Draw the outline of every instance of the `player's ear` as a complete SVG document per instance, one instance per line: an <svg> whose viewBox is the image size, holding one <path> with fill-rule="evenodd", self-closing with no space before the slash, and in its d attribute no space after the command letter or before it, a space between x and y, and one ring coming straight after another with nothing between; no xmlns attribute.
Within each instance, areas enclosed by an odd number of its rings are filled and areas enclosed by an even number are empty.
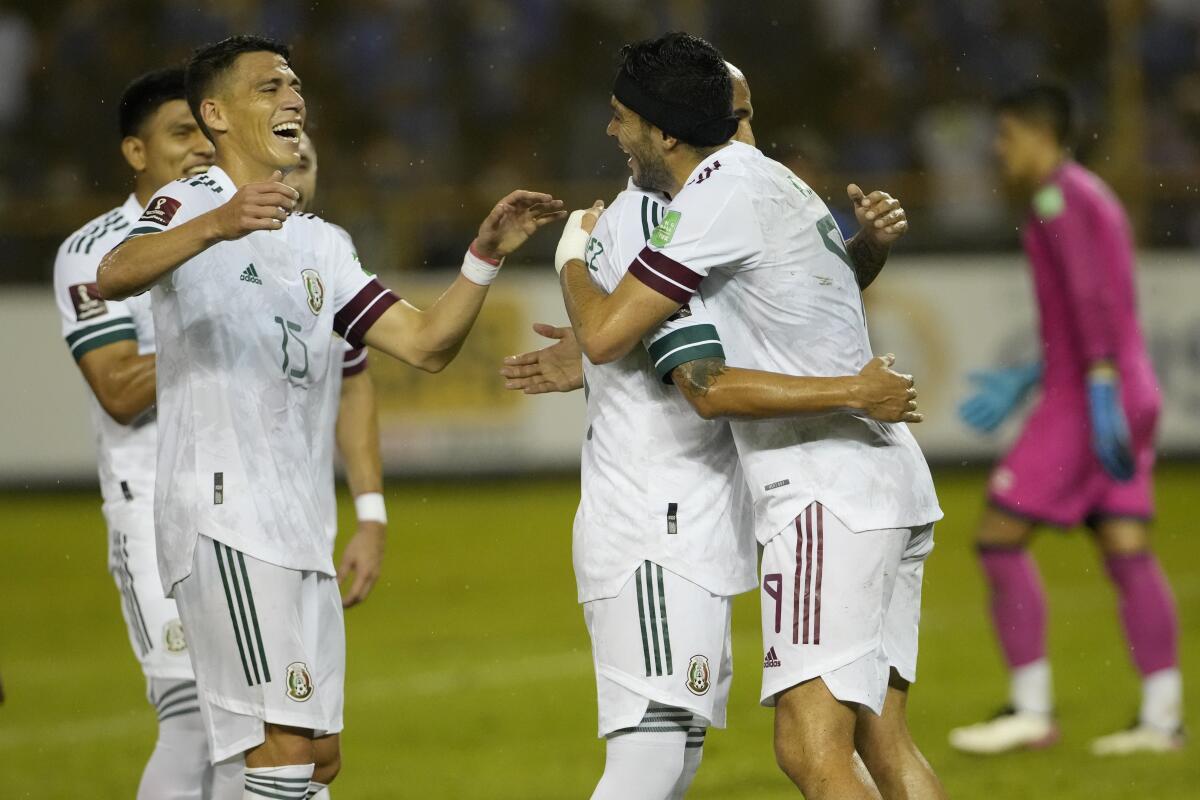
<svg viewBox="0 0 1200 800"><path fill-rule="evenodd" d="M126 136L121 143L121 152L126 161L135 172L142 172L146 167L146 154L144 142L139 137L133 136Z"/></svg>
<svg viewBox="0 0 1200 800"><path fill-rule="evenodd" d="M201 103L199 108L202 121L209 131L213 133L228 131L228 126L220 103L215 98L205 98Z"/></svg>

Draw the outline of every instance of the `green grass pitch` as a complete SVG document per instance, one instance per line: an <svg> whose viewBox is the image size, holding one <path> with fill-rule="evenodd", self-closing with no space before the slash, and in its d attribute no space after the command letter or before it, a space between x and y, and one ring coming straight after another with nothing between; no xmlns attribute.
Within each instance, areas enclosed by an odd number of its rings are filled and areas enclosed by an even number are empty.
<svg viewBox="0 0 1200 800"><path fill-rule="evenodd" d="M602 768L603 748L595 733L595 703L588 640L575 599L570 560L570 526L577 495L575 480L392 484L388 490L392 537L385 576L368 603L348 613L348 667L344 770L332 792L337 798L582 798L588 796ZM998 653L984 615L984 592L969 542L981 503L982 472L941 471L937 478L947 516L926 573L920 680L912 691L912 728L954 798L1180 798L1200 796L1195 745L1179 755L1099 761L1086 753L1089 738L1123 727L1135 714L1138 686L1118 632L1112 591L1085 536L1044 535L1035 547L1051 597L1051 646L1063 742L1052 750L983 760L952 753L945 744L948 727L978 720L996 708L1005 695ZM0 563L0 667L9 700L0 709L0 796L15 798L131 798L153 740L154 720L120 620L118 596L105 570L105 538L98 499L90 493L44 494L0 493L5 551ZM735 609L735 676L728 730L711 732L692 798L766 798L796 796L772 762L770 712L756 705L761 663L756 596L740 596ZM1157 545L1181 606L1184 672L1194 680L1200 652L1200 535L1192 516L1200 470L1177 465L1161 470Z"/></svg>

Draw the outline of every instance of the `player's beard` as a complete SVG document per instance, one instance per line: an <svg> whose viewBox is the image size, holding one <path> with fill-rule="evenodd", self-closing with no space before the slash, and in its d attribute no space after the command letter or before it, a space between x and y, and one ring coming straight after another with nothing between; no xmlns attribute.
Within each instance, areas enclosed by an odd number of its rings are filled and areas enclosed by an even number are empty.
<svg viewBox="0 0 1200 800"><path fill-rule="evenodd" d="M639 168L633 177L634 183L643 189L665 193L670 193L674 185L674 180L663 157L654 151L648 142L644 142L645 146L639 148L640 152L633 154Z"/></svg>

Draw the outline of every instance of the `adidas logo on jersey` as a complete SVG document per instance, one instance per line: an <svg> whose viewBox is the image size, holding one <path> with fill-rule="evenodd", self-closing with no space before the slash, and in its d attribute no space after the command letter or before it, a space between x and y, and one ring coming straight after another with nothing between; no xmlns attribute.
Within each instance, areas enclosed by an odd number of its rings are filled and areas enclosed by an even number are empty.
<svg viewBox="0 0 1200 800"><path fill-rule="evenodd" d="M774 647L772 646L768 650L764 659L763 668L780 667L781 663L776 654Z"/></svg>
<svg viewBox="0 0 1200 800"><path fill-rule="evenodd" d="M242 273L239 280L259 285L263 284L257 273L255 266L251 263Z"/></svg>

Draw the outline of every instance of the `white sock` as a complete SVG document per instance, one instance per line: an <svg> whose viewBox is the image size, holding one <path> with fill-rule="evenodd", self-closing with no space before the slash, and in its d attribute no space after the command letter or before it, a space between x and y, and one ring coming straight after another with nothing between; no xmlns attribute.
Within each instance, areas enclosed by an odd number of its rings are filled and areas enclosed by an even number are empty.
<svg viewBox="0 0 1200 800"><path fill-rule="evenodd" d="M1010 678L1010 703L1019 712L1034 713L1048 715L1053 711L1051 672L1048 660L1043 658L1014 669Z"/></svg>
<svg viewBox="0 0 1200 800"><path fill-rule="evenodd" d="M1182 724L1182 677L1178 668L1174 667L1155 672L1143 678L1142 688L1143 694L1139 720L1141 724L1171 733L1177 732Z"/></svg>
<svg viewBox="0 0 1200 800"><path fill-rule="evenodd" d="M310 781L309 785L308 794L305 800L331 800L331 795L329 791L328 785L315 781Z"/></svg>
<svg viewBox="0 0 1200 800"><path fill-rule="evenodd" d="M315 766L312 762L308 764L260 768L244 768L244 789L243 800L259 800L263 797L277 798L279 800L302 800L306 797Z"/></svg>
<svg viewBox="0 0 1200 800"><path fill-rule="evenodd" d="M244 788L244 757L239 753L237 756L210 766L207 773L206 788L204 796L207 800L242 800Z"/></svg>
<svg viewBox="0 0 1200 800"><path fill-rule="evenodd" d="M651 702L642 720L637 726L612 733L606 738L606 756L604 772L592 796L592 800L666 800L675 796L673 792L684 770L686 746L690 727L695 727L692 712Z"/></svg>
<svg viewBox="0 0 1200 800"><path fill-rule="evenodd" d="M159 716L158 734L154 749L143 771L137 794L138 800L156 800L160 798L183 800L200 800L208 764L208 743L200 715L195 682L190 680L150 679L150 694Z"/></svg>
<svg viewBox="0 0 1200 800"><path fill-rule="evenodd" d="M703 756L703 746L706 728L702 727L694 727L689 731L684 753L684 762L682 771L670 795L668 800L683 800L699 769Z"/></svg>

